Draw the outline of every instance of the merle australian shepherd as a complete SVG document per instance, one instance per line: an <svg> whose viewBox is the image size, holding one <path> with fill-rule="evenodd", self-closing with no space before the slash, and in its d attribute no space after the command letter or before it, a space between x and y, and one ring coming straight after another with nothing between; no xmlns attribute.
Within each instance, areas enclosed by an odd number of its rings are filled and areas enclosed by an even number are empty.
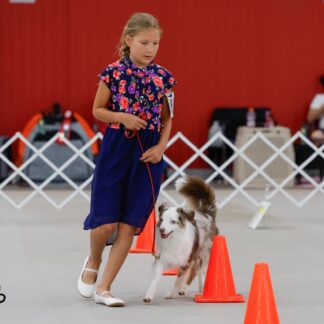
<svg viewBox="0 0 324 324"><path fill-rule="evenodd" d="M216 226L216 199L214 191L211 187L200 178L192 176L187 176L176 181L176 190L186 198L188 208L169 207L166 203L159 206L159 220L157 224L158 231L157 240L158 255L153 266L152 276L145 296L142 301L149 303L153 300L156 290L157 285L161 277L164 270L172 268L178 268L178 274L174 286L164 298L173 298L179 295L184 295L194 278L198 275L198 279L199 291L202 291L204 277L208 264L210 252L214 236L218 234L218 230Z"/></svg>

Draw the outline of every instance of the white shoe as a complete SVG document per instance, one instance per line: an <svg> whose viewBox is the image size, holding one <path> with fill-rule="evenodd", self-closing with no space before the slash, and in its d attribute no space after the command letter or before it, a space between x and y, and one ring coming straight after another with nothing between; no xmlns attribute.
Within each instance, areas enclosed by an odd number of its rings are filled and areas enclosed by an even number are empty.
<svg viewBox="0 0 324 324"><path fill-rule="evenodd" d="M112 294L108 291L103 291L105 292L99 293L101 294L95 293L95 299L96 303L103 304L112 307L118 307L126 305L124 304L126 303L122 300L111 295Z"/></svg>
<svg viewBox="0 0 324 324"><path fill-rule="evenodd" d="M98 273L98 270L87 268L86 267L89 257L89 255L85 260L81 273L78 280L78 289L80 294L84 297L88 298L92 297L95 291L96 280L93 284L89 284L82 281L82 277L85 270L86 271ZM97 276L96 279L97 281Z"/></svg>

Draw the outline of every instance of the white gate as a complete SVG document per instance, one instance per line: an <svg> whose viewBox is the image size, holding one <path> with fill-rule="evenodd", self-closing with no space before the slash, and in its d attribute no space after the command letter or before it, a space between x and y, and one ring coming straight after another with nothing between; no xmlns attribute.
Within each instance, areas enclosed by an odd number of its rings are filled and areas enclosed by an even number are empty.
<svg viewBox="0 0 324 324"><path fill-rule="evenodd" d="M205 180L209 183L219 175L230 185L235 189L223 200L218 202L219 209L223 207L231 201L239 193L256 206L260 204L247 190L248 183L260 174L268 182L272 189L268 197L270 199L280 193L289 200L299 207L304 206L317 192L324 194L324 181L317 182L305 171L305 167L318 156L322 158L324 164L324 144L318 148L306 137L302 133L298 132L291 137L285 144L280 147L275 146L269 139L260 132L257 133L240 148L237 147L221 133L215 134L212 138L199 148L182 133L178 132L169 140L168 147L177 145L178 141L182 141L187 146L194 151L193 155L185 161L182 165L178 165L165 154L164 159L169 167L175 171L162 183L160 195L162 195L174 205L180 205L183 203L174 199L165 188L180 176L184 176L190 164L198 158L200 158L208 164L213 172ZM0 158L4 163L8 165L11 171L8 177L4 179L0 185L0 194L4 201L9 203L13 206L18 209L22 208L38 194L42 196L52 205L58 209L62 208L73 199L76 195L80 195L89 201L91 196L85 190L91 182L92 176L80 184L73 181L63 172L75 159L80 158L94 170L95 164L84 153L89 147L99 139L102 139L102 134L98 133L92 138L82 148L76 148L70 141L65 138L60 138L74 153L71 157L58 167L44 155L44 151L54 144L60 134L58 133L39 149L27 140L21 133L17 132L14 136L9 139L5 144L0 147ZM21 140L33 151L33 155L25 161L18 167L5 156L4 151L17 140ZM41 159L54 171L46 180L41 183L36 183L23 172L26 167L37 158ZM285 155L284 151L298 139L300 139L315 152L299 166ZM223 164L217 165L204 153L210 146L216 140L221 140L233 150L233 155L228 158ZM45 187L59 175L74 191L66 197L59 203L55 202L49 193L45 192ZM257 140L262 142L273 150L272 156L265 161L262 165L258 165L245 154L246 149ZM241 183L237 183L234 179L225 172L226 168L239 157L241 158L253 168L253 172ZM312 186L304 199L299 200L294 197L285 187L288 182L295 178L298 173L306 179ZM265 169L279 157L291 166L294 171L279 183L266 173ZM18 176L27 183L32 191L28 196L18 203L13 200L4 190L8 186L12 186Z"/></svg>

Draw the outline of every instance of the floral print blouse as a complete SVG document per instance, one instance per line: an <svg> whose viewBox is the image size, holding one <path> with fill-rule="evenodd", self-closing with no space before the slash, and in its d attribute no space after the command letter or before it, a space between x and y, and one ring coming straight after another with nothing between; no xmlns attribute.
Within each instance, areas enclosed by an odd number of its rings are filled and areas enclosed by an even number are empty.
<svg viewBox="0 0 324 324"><path fill-rule="evenodd" d="M117 112L121 112L130 113L138 116L147 121L147 128L151 130L156 130L160 132L161 128L161 116L163 104L163 97L176 83L176 81L171 73L166 69L152 62L144 68L140 68L135 65L127 55L119 60L107 66L105 70L98 75L99 79L105 82L112 94L111 101L108 106L108 109ZM109 124L109 127L116 128L121 128L120 124Z"/></svg>

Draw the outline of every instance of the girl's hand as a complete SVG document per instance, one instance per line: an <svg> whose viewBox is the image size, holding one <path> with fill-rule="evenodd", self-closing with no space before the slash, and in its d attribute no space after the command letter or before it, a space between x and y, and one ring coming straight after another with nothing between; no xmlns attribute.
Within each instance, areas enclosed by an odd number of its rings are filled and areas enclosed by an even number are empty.
<svg viewBox="0 0 324 324"><path fill-rule="evenodd" d="M156 144L158 145L153 146L143 153L140 159L140 161L144 162L144 163L148 162L155 163L153 164L160 162L166 149L167 148L160 144Z"/></svg>
<svg viewBox="0 0 324 324"><path fill-rule="evenodd" d="M122 113L121 122L127 129L132 130L136 130L145 129L147 125L147 122L140 118L134 115L127 113Z"/></svg>

